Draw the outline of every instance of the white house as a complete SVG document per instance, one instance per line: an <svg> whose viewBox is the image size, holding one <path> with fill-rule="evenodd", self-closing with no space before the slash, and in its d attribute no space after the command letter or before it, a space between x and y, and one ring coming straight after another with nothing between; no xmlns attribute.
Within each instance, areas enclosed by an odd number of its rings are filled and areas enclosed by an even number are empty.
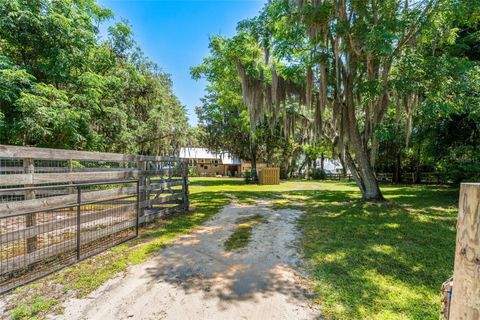
<svg viewBox="0 0 480 320"><path fill-rule="evenodd" d="M323 164L324 170L327 173L341 173L343 168L339 160L336 159L324 158ZM320 159L316 159L316 166L317 168L321 167L321 159L319 158Z"/></svg>

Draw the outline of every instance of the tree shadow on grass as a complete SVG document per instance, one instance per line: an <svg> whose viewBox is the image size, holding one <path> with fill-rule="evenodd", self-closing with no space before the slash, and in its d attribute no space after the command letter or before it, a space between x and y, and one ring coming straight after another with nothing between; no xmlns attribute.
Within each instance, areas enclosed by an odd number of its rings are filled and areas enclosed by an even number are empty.
<svg viewBox="0 0 480 320"><path fill-rule="evenodd" d="M362 202L358 191L327 190L328 184L322 184L322 189L275 192L266 192L240 191L231 193L240 199L267 197L303 197L305 214L301 223L304 234L303 243L306 257L312 268L312 273L317 280L319 299L327 311L341 319L372 318L380 318L438 319L438 291L441 283L451 275L454 255L456 210L458 195L458 189L441 186L382 185L383 193L390 203L381 205ZM351 188L354 184L342 182L341 186Z"/></svg>
<svg viewBox="0 0 480 320"><path fill-rule="evenodd" d="M340 318L438 319L438 297L437 293L442 282L450 276L453 269L453 262L455 242L455 190L403 187L383 192L389 198L393 198L395 202L388 205L369 204L361 201L346 202L338 200L344 198L336 192L323 191L308 201L306 213L301 221L305 236L303 242L306 258L311 262L312 272L317 280L317 290L320 302L327 312Z"/></svg>
<svg viewBox="0 0 480 320"><path fill-rule="evenodd" d="M359 192L352 189L353 183L337 183L322 183L320 188L312 184L311 191L308 185L301 190L279 191L250 190L243 188L227 192L241 201L264 198L291 198L300 197L304 203L300 225L303 232L302 245L311 275L316 281L317 298L326 314L338 319L438 319L438 291L441 283L451 275L454 255L456 210L458 190L441 186L407 186L385 185L381 187L390 204L371 204L361 201ZM242 265L228 268L218 260L219 271L231 285L232 291L227 294L210 289L217 276L184 279L172 278L172 282L181 280L186 291L200 288L208 295L214 295L226 300L252 299L255 293L262 292L267 295L280 292L295 298L296 294L303 294L292 283L287 283L277 274L266 271L269 284L269 290L245 275ZM225 192L207 189L195 191L191 198L206 212L230 201ZM243 180L213 180L195 181L195 185L220 187L226 185L242 186ZM191 268L188 256L177 257L185 262L175 267L170 274L184 273ZM221 238L214 233L200 241L219 242ZM167 278L161 270L152 270L152 275ZM328 190L329 186L335 186L336 190Z"/></svg>
<svg viewBox="0 0 480 320"><path fill-rule="evenodd" d="M206 187L223 186L238 186L245 185L245 183L244 179L240 178L199 178L193 177L195 178L190 178L192 184L196 186Z"/></svg>
<svg viewBox="0 0 480 320"><path fill-rule="evenodd" d="M218 215L200 229L176 241L175 245L164 250L147 266L147 276L155 281L167 282L184 291L187 295L201 293L202 304L211 301L217 302L221 310L229 308L233 305L241 308L245 302L248 308L262 300L262 307L265 307L265 303L279 306L279 301L285 301L298 308L308 302L308 292L298 283L289 270L297 268L299 260L297 249L294 245L298 240L297 230L292 227L299 214L291 210L283 211L276 211L261 205L238 205L226 208L223 214ZM264 223L257 224L253 229L253 234L247 247L239 250L229 251L225 250L225 243L234 230L237 221L253 215L260 215L265 219ZM281 315L285 310L279 310Z"/></svg>

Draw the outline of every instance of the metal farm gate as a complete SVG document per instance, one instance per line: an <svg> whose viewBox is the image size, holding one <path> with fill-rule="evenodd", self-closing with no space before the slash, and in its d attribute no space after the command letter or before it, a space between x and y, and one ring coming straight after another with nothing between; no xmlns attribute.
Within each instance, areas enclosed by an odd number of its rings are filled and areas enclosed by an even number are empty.
<svg viewBox="0 0 480 320"><path fill-rule="evenodd" d="M188 210L188 170L186 161L176 158L170 158L36 148L0 145L0 294L48 274L137 236L141 224L169 214Z"/></svg>

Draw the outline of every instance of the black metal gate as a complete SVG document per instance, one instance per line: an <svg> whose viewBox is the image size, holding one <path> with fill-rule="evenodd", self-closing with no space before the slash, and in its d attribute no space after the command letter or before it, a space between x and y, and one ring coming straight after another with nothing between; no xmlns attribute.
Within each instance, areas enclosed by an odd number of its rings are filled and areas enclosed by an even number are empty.
<svg viewBox="0 0 480 320"><path fill-rule="evenodd" d="M18 188L1 189L2 194L18 195L21 199L27 197L29 193L38 194L54 194L56 199L63 197L65 204L60 206L53 204L49 206L49 197L42 198L41 209L28 210L12 214L0 215L0 294L16 287L51 273L75 262L103 251L108 248L137 236L139 224L139 199L140 188L138 180L121 180L105 182L77 184L37 186ZM15 210L15 200L11 204L11 209Z"/></svg>

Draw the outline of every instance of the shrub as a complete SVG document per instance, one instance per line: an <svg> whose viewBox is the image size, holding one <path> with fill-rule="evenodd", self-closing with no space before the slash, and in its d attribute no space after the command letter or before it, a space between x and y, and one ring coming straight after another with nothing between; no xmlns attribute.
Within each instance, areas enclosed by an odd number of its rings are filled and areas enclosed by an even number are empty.
<svg viewBox="0 0 480 320"><path fill-rule="evenodd" d="M188 170L188 176L191 177L195 177L197 176L197 172L195 167L189 167Z"/></svg>
<svg viewBox="0 0 480 320"><path fill-rule="evenodd" d="M244 179L246 183L252 183L256 182L256 178L255 171L251 170L253 171L246 171L243 175Z"/></svg>
<svg viewBox="0 0 480 320"><path fill-rule="evenodd" d="M468 162L456 161L452 160L447 163L441 163L444 165L439 168L442 179L445 181L453 182L454 184L458 184L462 182L476 182L480 181L480 164L473 162Z"/></svg>
<svg viewBox="0 0 480 320"><path fill-rule="evenodd" d="M312 168L310 171L310 175L313 180L322 180L326 179L326 175L325 171L320 168Z"/></svg>
<svg viewBox="0 0 480 320"><path fill-rule="evenodd" d="M244 171L243 177L246 183L250 183L252 179L252 172L250 171L246 171L245 173Z"/></svg>

